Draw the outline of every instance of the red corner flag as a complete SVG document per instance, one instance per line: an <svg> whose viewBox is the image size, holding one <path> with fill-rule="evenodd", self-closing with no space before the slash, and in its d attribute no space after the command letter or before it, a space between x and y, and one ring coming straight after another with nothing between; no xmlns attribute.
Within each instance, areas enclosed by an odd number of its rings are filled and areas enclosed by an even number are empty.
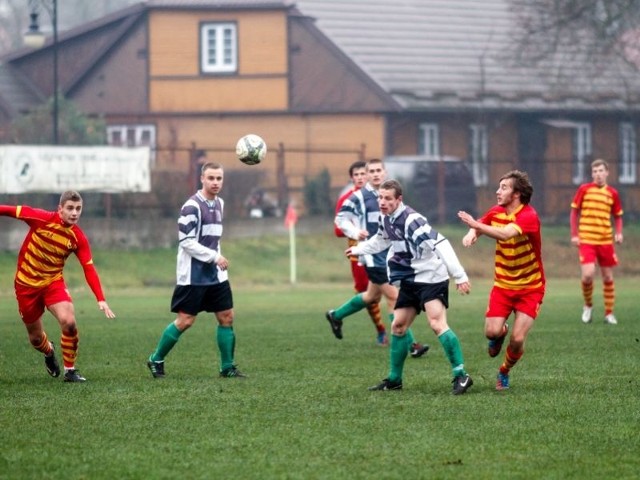
<svg viewBox="0 0 640 480"><path fill-rule="evenodd" d="M298 217L295 209L292 204L289 204L287 208L285 216L284 223L285 228L290 229L297 223Z"/></svg>

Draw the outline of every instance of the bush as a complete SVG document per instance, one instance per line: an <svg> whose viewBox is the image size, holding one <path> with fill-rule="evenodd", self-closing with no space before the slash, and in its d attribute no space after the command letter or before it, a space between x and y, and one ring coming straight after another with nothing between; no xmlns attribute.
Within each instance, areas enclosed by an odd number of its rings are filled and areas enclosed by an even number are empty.
<svg viewBox="0 0 640 480"><path fill-rule="evenodd" d="M311 215L319 215L332 214L334 211L334 203L331 198L330 189L330 185L331 181L329 171L325 167L319 174L312 178L305 178L304 193L305 204L307 212Z"/></svg>

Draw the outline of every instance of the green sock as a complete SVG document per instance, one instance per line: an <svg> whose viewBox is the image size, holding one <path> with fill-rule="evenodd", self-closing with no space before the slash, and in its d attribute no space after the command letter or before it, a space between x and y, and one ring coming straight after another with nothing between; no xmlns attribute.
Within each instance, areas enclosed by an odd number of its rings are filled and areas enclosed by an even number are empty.
<svg viewBox="0 0 640 480"><path fill-rule="evenodd" d="M408 348L410 349L412 344L415 343L415 338L411 329L410 327L406 332L406 336L408 337Z"/></svg>
<svg viewBox="0 0 640 480"><path fill-rule="evenodd" d="M397 381L402 379L403 369L404 363L409 351L410 344L408 344L409 339L407 334L400 336L393 334L391 335L390 350L390 372L388 378L392 381Z"/></svg>
<svg viewBox="0 0 640 480"><path fill-rule="evenodd" d="M461 346L458 338L454 332L450 329L440 334L438 338L452 367L453 377L460 376L466 374Z"/></svg>
<svg viewBox="0 0 640 480"><path fill-rule="evenodd" d="M362 299L362 294L357 294L344 304L338 308L334 312L334 319L341 320L346 317L361 310L366 307L365 303Z"/></svg>
<svg viewBox="0 0 640 480"><path fill-rule="evenodd" d="M154 353L150 356L150 360L156 362L164 361L164 359L178 341L182 333L172 321L164 330Z"/></svg>
<svg viewBox="0 0 640 480"><path fill-rule="evenodd" d="M217 326L217 342L221 357L221 371L231 368L234 364L235 336L232 326Z"/></svg>

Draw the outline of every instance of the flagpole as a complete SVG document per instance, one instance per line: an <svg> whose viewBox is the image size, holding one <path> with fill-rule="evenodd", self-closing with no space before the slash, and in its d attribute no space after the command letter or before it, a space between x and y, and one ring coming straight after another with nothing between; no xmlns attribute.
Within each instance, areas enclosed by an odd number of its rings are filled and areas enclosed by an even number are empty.
<svg viewBox="0 0 640 480"><path fill-rule="evenodd" d="M289 231L290 255L290 284L296 284L296 244L295 225L298 219L296 210L290 202L287 208L284 224Z"/></svg>
<svg viewBox="0 0 640 480"><path fill-rule="evenodd" d="M296 281L296 244L295 225L296 224L292 223L289 228L290 253L290 283L295 285Z"/></svg>

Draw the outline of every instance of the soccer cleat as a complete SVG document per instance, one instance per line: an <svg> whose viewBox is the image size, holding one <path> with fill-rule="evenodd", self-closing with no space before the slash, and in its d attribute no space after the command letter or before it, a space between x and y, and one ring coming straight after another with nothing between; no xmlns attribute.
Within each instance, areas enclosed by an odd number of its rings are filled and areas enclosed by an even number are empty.
<svg viewBox="0 0 640 480"><path fill-rule="evenodd" d="M585 306L587 305L583 306L583 312L581 318L582 322L586 324L591 322L592 320L592 307L590 306Z"/></svg>
<svg viewBox="0 0 640 480"><path fill-rule="evenodd" d="M245 373L244 375L235 365L231 367L224 370L219 373L220 377L227 378L246 378L246 377Z"/></svg>
<svg viewBox="0 0 640 480"><path fill-rule="evenodd" d="M417 342L415 342L411 345L410 349L410 353L411 357L415 358L419 358L426 354L430 348L428 345L423 345Z"/></svg>
<svg viewBox="0 0 640 480"><path fill-rule="evenodd" d="M613 313L609 313L611 314L606 315L604 320L605 324L612 325L617 325L618 322Z"/></svg>
<svg viewBox="0 0 640 480"><path fill-rule="evenodd" d="M402 390L402 380L392 381L385 377L380 384L373 386L369 387L368 390L373 391Z"/></svg>
<svg viewBox="0 0 640 480"><path fill-rule="evenodd" d="M51 343L52 352L49 356L45 355L44 360L46 369L49 375L53 377L57 377L61 374L59 365L55 355L55 350L53 344Z"/></svg>
<svg viewBox="0 0 640 480"><path fill-rule="evenodd" d="M328 310L325 315L326 318L330 324L332 331L334 335L337 339L343 339L342 330L342 321L334 318L334 310Z"/></svg>
<svg viewBox="0 0 640 480"><path fill-rule="evenodd" d="M386 332L382 332L377 335L377 337L376 342L378 346L384 347L388 346L388 338Z"/></svg>
<svg viewBox="0 0 640 480"><path fill-rule="evenodd" d="M87 380L75 369L70 369L65 371L64 378L64 382L77 383L81 382L85 382Z"/></svg>
<svg viewBox="0 0 640 480"><path fill-rule="evenodd" d="M453 386L452 391L452 395L460 395L465 393L473 384L473 379L467 374L463 374L465 375L456 376L452 381Z"/></svg>
<svg viewBox="0 0 640 480"><path fill-rule="evenodd" d="M500 352L502 348L505 339L508 333L509 329L508 324L505 323L503 330L503 335L497 338L489 340L488 345L488 353L491 358L496 357Z"/></svg>
<svg viewBox="0 0 640 480"><path fill-rule="evenodd" d="M153 361L149 359L147 362L147 366L149 369L151 373L154 378L163 378L165 377L164 366L164 362L159 362Z"/></svg>
<svg viewBox="0 0 640 480"><path fill-rule="evenodd" d="M508 374L504 374L500 372L499 372L497 376L496 385L496 390L500 391L504 390L509 389L509 378Z"/></svg>

